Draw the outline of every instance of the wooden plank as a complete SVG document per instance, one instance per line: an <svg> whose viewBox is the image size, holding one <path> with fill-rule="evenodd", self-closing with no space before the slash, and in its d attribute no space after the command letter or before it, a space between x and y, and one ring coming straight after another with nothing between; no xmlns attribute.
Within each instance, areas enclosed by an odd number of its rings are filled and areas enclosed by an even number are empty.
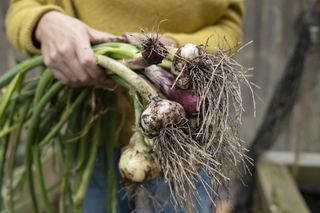
<svg viewBox="0 0 320 213"><path fill-rule="evenodd" d="M291 165L293 164L294 160L294 153L287 151L268 151L262 156L262 160L280 164ZM320 153L308 153L302 152L298 163L299 165L300 166L305 167L309 166L310 167L320 167Z"/></svg>
<svg viewBox="0 0 320 213"><path fill-rule="evenodd" d="M258 163L257 174L257 183L259 196L262 202L262 207L261 211L268 213L283 213L287 212L294 213L306 213L310 212L308 209L306 204L299 192L293 179L290 173L287 168L283 165L274 164L266 161L262 161Z"/></svg>
<svg viewBox="0 0 320 213"><path fill-rule="evenodd" d="M296 181L300 184L314 185L318 185L319 184L320 176L320 153L308 153L302 152L301 154L300 152L300 157L298 163L299 170L298 171L298 175L296 179ZM262 160L279 164L287 166L289 169L289 171L293 171L291 169L294 162L294 153L286 151L269 151L262 156Z"/></svg>

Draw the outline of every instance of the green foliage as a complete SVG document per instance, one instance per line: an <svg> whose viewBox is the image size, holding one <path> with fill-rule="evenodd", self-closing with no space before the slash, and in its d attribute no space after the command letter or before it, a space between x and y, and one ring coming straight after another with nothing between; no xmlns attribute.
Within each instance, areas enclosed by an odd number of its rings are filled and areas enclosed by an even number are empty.
<svg viewBox="0 0 320 213"><path fill-rule="evenodd" d="M98 146L103 147L105 157L108 161L108 177L109 181L106 187L108 194L106 202L109 212L115 212L115 186L116 180L113 156L113 152L118 136L118 128L116 120L116 96L111 92L90 87L80 88L69 88L56 80L49 69L46 69L35 78L25 78L26 74L33 69L43 65L42 55L24 60L0 77L0 188L6 187L7 193L1 205L3 211L17 212L26 205L32 204L34 213L40 212L40 208L48 212L55 212L49 195L53 188L48 187L42 168L47 150L52 149L56 157L51 159L60 167L60 184L53 187L60 190L59 212L81 212L82 205L91 175ZM116 59L135 58L138 52L138 48L129 44L117 43L105 43L93 47L96 53L103 54ZM17 159L22 157L18 152L19 147L25 147L24 165L19 165ZM20 200L24 189L27 182L30 195L28 200ZM22 171L19 180L15 174L18 170ZM9 175L4 175L5 170ZM8 169L4 168L8 165Z"/></svg>

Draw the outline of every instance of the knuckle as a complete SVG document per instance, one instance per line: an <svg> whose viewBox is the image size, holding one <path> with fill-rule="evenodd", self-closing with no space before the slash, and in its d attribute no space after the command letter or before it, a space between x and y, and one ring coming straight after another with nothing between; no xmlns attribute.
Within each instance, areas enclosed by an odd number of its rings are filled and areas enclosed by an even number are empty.
<svg viewBox="0 0 320 213"><path fill-rule="evenodd" d="M70 85L68 86L75 84L77 84L79 82L76 78L72 77L73 78L67 77L64 81L66 85Z"/></svg>
<svg viewBox="0 0 320 213"><path fill-rule="evenodd" d="M95 81L101 79L98 77L100 77L98 73L94 72L91 72L92 79Z"/></svg>
<svg viewBox="0 0 320 213"><path fill-rule="evenodd" d="M71 83L74 84L79 84L80 82L80 80L76 78L72 77L70 80Z"/></svg>
<svg viewBox="0 0 320 213"><path fill-rule="evenodd" d="M76 84L77 82L78 81L74 78L69 79L71 78L67 79L66 81L67 85L71 85L69 86Z"/></svg>
<svg viewBox="0 0 320 213"><path fill-rule="evenodd" d="M51 58L47 57L44 57L44 64L50 68L52 64Z"/></svg>
<svg viewBox="0 0 320 213"><path fill-rule="evenodd" d="M95 65L95 60L91 57L87 56L81 59L81 65L85 67L91 67Z"/></svg>
<svg viewBox="0 0 320 213"><path fill-rule="evenodd" d="M99 69L92 69L91 71L90 69L91 75L92 75L94 80L100 80L105 78L103 71Z"/></svg>
<svg viewBox="0 0 320 213"><path fill-rule="evenodd" d="M79 79L81 83L85 83L89 81L90 81L90 76L86 74L83 74L79 76Z"/></svg>
<svg viewBox="0 0 320 213"><path fill-rule="evenodd" d="M57 79L64 85L68 85L68 83L67 79L62 76L58 73L57 72L53 72L54 75L56 79Z"/></svg>
<svg viewBox="0 0 320 213"><path fill-rule="evenodd" d="M50 63L54 63L58 61L59 59L59 52L57 51L52 51L49 56L48 59Z"/></svg>
<svg viewBox="0 0 320 213"><path fill-rule="evenodd" d="M59 47L57 51L59 55L65 55L70 49L67 45L63 45Z"/></svg>

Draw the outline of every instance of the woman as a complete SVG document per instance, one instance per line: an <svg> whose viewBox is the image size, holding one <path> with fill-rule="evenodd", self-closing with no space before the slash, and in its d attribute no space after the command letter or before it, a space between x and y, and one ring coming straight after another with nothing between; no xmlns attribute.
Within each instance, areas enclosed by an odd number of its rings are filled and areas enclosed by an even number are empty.
<svg viewBox="0 0 320 213"><path fill-rule="evenodd" d="M65 84L74 87L90 85L112 88L114 84L107 79L100 68L96 65L94 56L90 46L91 44L125 39L131 41L141 37L140 33L124 33L133 32L140 28L151 30L160 20L168 20L162 23L159 31L162 35L160 40L167 45L172 45L176 46L188 43L202 44L210 37L208 45L212 49L219 45L226 44L231 47L235 46L241 39L241 21L243 13L243 6L241 0L165 0L157 1L129 0L125 1L121 0L93 0L89 1L81 0L12 0L6 19L6 26L8 38L15 47L25 53L30 54L43 53L45 64L51 69L55 77ZM98 154L98 158L92 179L96 179L90 183L84 206L85 212L103 212L105 193L95 182L105 183L105 179L101 172L103 163ZM125 144L129 141L132 112L126 110L128 118L120 138L120 144ZM154 192L163 196L162 200L167 200L169 195L165 184L160 180L156 181L153 188ZM199 206L201 212L210 212L210 202L204 198ZM117 206L118 212L125 212L130 211L126 202L119 200ZM128 108L126 101L118 93L119 99L118 108L124 109ZM174 212L171 204L165 206L164 212ZM202 188L198 187L199 194L205 194ZM156 207L151 204L151 211L156 211Z"/></svg>

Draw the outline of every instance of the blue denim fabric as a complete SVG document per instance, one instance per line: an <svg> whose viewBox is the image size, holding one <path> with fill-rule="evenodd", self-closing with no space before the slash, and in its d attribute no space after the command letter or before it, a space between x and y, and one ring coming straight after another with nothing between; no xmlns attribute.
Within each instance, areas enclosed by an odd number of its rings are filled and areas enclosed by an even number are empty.
<svg viewBox="0 0 320 213"><path fill-rule="evenodd" d="M175 209L173 204L170 201L170 192L168 187L163 178L159 178L154 180L153 180L148 183L148 188L151 192L158 203L154 204L150 198L149 201L149 205L151 206L152 212L153 213L186 213L186 210L180 207L180 208ZM197 213L212 213L212 205L209 197L207 194L206 190L203 185L200 181L196 181L198 182L195 182L195 186L200 199L197 202L194 197L194 202L196 206ZM208 175L202 170L201 169L200 174L200 175L205 182L209 184L210 182Z"/></svg>
<svg viewBox="0 0 320 213"><path fill-rule="evenodd" d="M107 176L104 172L105 170L104 166L108 164L104 162L103 154L103 150L98 150L97 156L93 172L88 188L85 198L84 205L84 213L106 213L106 191L105 186L107 182ZM146 185L150 193L155 196L158 203L156 204L150 200L148 200L149 211L144 211L136 209L137 213L141 212L156 213L183 213L187 212L183 209L179 209L178 207L177 212L174 207L170 201L170 193L166 183L164 182L163 178L158 178L160 179L153 180L147 183ZM117 172L117 180L116 184L117 194L117 204L116 208L118 213L129 213L135 210L130 207L128 199L125 195L126 193L121 184L121 179L120 174L121 173ZM211 203L202 184L198 182L195 183L200 199L197 208L198 213L212 213L212 208ZM115 168L117 168L120 156L120 150L115 151ZM204 171L201 171L200 174L205 181L209 181L208 177ZM163 208L159 208L160 205Z"/></svg>
<svg viewBox="0 0 320 213"><path fill-rule="evenodd" d="M85 196L84 204L83 208L85 213L106 213L106 190L107 178L108 174L104 171L108 171L107 166L108 165L104 156L104 152L102 149L98 149L97 155L93 171L92 176L89 183L87 192ZM117 213L128 213L133 210L129 207L129 201L125 195L126 193L121 183L121 177L118 169L116 175L117 176L116 187L117 205L116 207ZM121 152L121 150L119 149L115 151L114 161L115 165L115 168L118 168L118 164Z"/></svg>

